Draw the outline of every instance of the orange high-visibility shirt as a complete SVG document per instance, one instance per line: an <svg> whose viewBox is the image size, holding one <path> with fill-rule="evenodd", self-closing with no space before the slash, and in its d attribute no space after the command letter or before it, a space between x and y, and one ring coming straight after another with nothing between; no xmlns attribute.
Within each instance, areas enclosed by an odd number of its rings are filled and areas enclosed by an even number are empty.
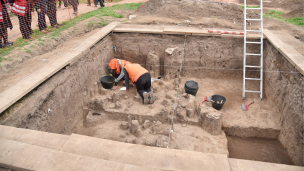
<svg viewBox="0 0 304 171"><path fill-rule="evenodd" d="M128 65L124 65L126 66L124 67L128 73L129 77L132 83L133 82L135 84L139 77L144 74L149 72L144 68L138 64L126 64Z"/></svg>

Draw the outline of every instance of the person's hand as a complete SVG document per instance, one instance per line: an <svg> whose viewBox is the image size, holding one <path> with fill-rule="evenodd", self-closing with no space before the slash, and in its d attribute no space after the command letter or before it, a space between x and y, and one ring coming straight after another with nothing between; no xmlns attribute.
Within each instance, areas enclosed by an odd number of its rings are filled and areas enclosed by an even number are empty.
<svg viewBox="0 0 304 171"><path fill-rule="evenodd" d="M41 11L41 9L37 9L37 12L40 13Z"/></svg>

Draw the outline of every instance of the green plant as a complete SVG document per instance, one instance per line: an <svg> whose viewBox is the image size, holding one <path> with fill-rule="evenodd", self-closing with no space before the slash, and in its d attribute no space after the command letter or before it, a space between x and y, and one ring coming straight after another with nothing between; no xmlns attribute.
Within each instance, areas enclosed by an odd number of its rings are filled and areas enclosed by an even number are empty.
<svg viewBox="0 0 304 171"><path fill-rule="evenodd" d="M93 27L95 23L95 22L90 20L88 23L88 27L89 26Z"/></svg>
<svg viewBox="0 0 304 171"><path fill-rule="evenodd" d="M250 6L246 5L246 8L260 8L260 6ZM244 5L239 5L240 7L244 9Z"/></svg>
<svg viewBox="0 0 304 171"><path fill-rule="evenodd" d="M26 54L27 53L31 53L30 54L33 52L29 49L25 49Z"/></svg>
<svg viewBox="0 0 304 171"><path fill-rule="evenodd" d="M293 18L286 19L288 20L286 21L295 25L297 25L303 27L304 27L304 17L298 17L300 16Z"/></svg>

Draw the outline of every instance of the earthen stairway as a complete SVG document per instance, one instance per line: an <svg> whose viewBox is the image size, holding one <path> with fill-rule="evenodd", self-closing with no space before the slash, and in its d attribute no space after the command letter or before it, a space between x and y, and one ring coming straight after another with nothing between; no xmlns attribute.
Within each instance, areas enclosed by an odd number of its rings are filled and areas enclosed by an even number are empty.
<svg viewBox="0 0 304 171"><path fill-rule="evenodd" d="M198 170L236 170L274 170L278 171L289 170L302 170L302 167L284 165L244 160L234 159L228 159L227 156L219 154L206 154L198 152L159 148L118 142L75 134L69 135L64 135L37 131L6 126L0 126L0 167L10 168L17 170L64 170L88 170L92 171L97 170L110 171L114 170L135 171L180 170L189 170L193 171Z"/></svg>

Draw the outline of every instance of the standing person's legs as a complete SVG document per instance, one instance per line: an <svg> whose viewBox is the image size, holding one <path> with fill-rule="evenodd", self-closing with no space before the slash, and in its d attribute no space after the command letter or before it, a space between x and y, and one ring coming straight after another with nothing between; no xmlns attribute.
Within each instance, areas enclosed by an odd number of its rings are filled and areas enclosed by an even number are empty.
<svg viewBox="0 0 304 171"><path fill-rule="evenodd" d="M6 31L7 33L6 28L3 22L0 22L0 27L1 41L2 44L2 37L3 39L3 45L7 44L8 40L7 42L7 36L5 39L6 34L7 35Z"/></svg>
<svg viewBox="0 0 304 171"><path fill-rule="evenodd" d="M44 9L39 13L38 14L38 22L39 30L42 31L47 28L45 17L45 9Z"/></svg>
<svg viewBox="0 0 304 171"><path fill-rule="evenodd" d="M63 0L64 6L66 9L68 6L68 1L67 0Z"/></svg>
<svg viewBox="0 0 304 171"><path fill-rule="evenodd" d="M56 1L54 0L48 0L47 4L49 17L50 23L52 27L55 27L57 23L56 8Z"/></svg>
<svg viewBox="0 0 304 171"><path fill-rule="evenodd" d="M96 1L100 3L100 7L103 7L103 1L102 0L98 0Z"/></svg>
<svg viewBox="0 0 304 171"><path fill-rule="evenodd" d="M19 16L18 14L19 24L20 30L22 35L24 39L28 39L29 37L29 32L28 28L26 24L26 16Z"/></svg>
<svg viewBox="0 0 304 171"><path fill-rule="evenodd" d="M26 17L25 18L26 22L25 20L26 24L26 25L29 31L30 36L31 35L33 31L32 32L31 23L32 17L31 12L26 12Z"/></svg>
<svg viewBox="0 0 304 171"><path fill-rule="evenodd" d="M77 0L71 0L71 2L74 12L75 15L77 15Z"/></svg>
<svg viewBox="0 0 304 171"><path fill-rule="evenodd" d="M91 0L88 0L88 5L86 6L91 6Z"/></svg>

